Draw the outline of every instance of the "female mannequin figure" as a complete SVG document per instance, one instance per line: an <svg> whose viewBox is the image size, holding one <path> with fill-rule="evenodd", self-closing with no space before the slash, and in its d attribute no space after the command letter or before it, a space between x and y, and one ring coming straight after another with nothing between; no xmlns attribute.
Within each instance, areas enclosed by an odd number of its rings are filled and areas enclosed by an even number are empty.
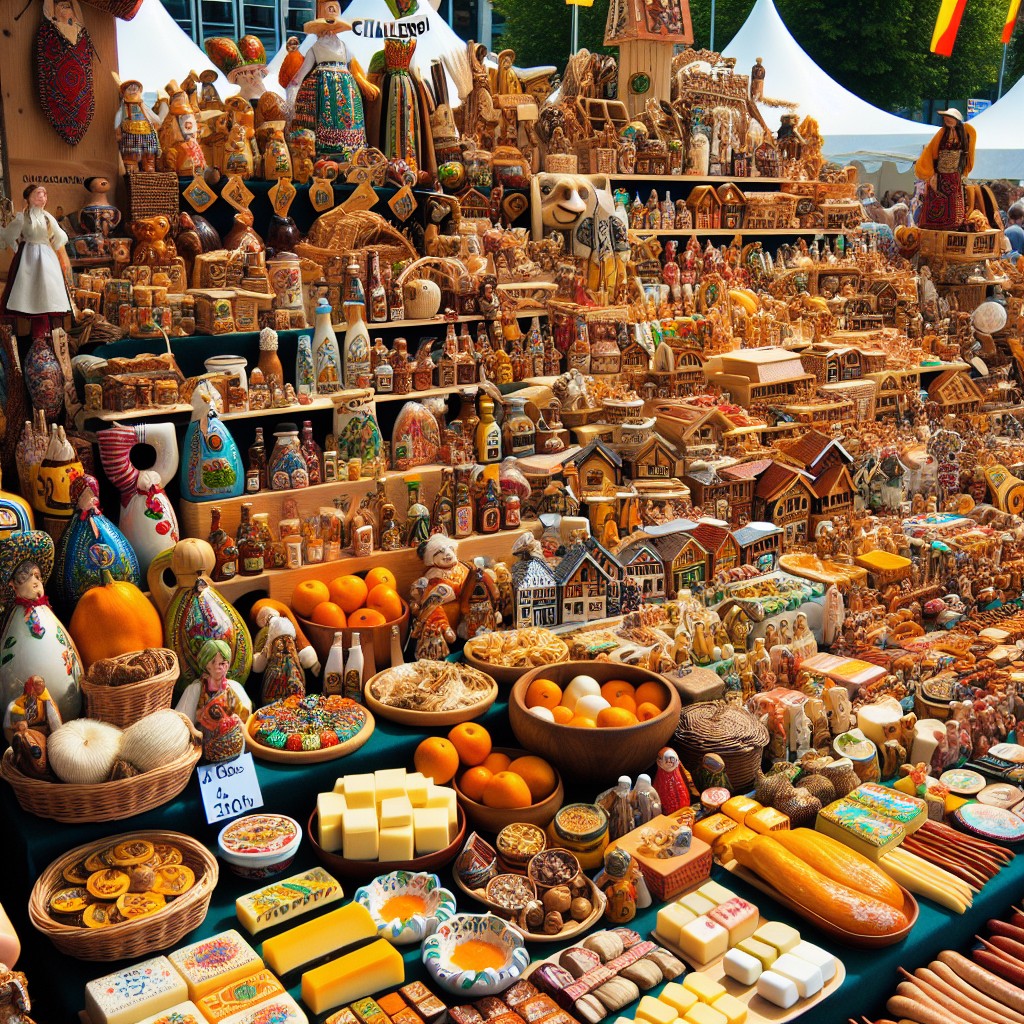
<svg viewBox="0 0 1024 1024"><path fill-rule="evenodd" d="M970 174L974 163L976 132L972 126L964 123L963 115L955 107L939 112L944 124L924 149L915 166L915 174L927 184L919 224L920 228L936 230L958 230L966 220L964 181Z"/></svg>
<svg viewBox="0 0 1024 1024"><path fill-rule="evenodd" d="M403 159L414 171L424 164L420 148L422 124L416 85L410 67L416 44L416 39L405 40L388 38L384 40L384 73L381 86L381 93L384 99L380 137L382 150L387 158Z"/></svg>

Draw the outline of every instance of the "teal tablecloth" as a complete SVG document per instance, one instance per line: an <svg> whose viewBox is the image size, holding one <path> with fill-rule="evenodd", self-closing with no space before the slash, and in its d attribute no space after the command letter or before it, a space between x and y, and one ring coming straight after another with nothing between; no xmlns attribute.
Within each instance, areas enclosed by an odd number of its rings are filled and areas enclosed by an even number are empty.
<svg viewBox="0 0 1024 1024"><path fill-rule="evenodd" d="M58 856L78 844L136 829L171 829L193 835L215 851L218 826L206 826L195 777L183 794L169 804L128 821L74 825L53 823L22 812L8 787L3 787L4 829L8 837L6 883L1 901L18 928L25 949L18 966L28 974L37 1024L61 1024L72 1021L83 1005L84 983L121 965L80 962L60 954L27 923L26 904L33 880ZM1024 896L1024 859L1017 858L983 889L971 911L961 917L921 899L919 920L903 943L876 950L846 949L715 865L712 876L759 906L764 915L797 926L805 936L833 951L845 964L848 976L839 991L800 1018L807 1024L840 1024L850 1017L883 1015L884 1003L898 982L897 966L913 968L928 962L941 949L967 947L986 919L999 915ZM373 737L360 749L342 760L299 768L256 762L266 809L288 814L305 823L313 809L318 791L331 788L337 775L402 765L410 766L419 733L379 720ZM181 944L239 925L233 911L236 897L256 887L223 869L205 923ZM482 719L498 745L514 742L507 730L506 704L499 702ZM645 937L653 928L658 904L639 913L633 925ZM425 979L415 946L406 953L407 977ZM316 863L308 843L302 846L291 870L297 871ZM594 794L568 776L565 780L568 797L592 798ZM559 946L537 944L531 951L538 960L552 954ZM460 895L460 909L478 909ZM352 896L354 885L345 882L346 897ZM631 1017L633 1006L623 1012Z"/></svg>

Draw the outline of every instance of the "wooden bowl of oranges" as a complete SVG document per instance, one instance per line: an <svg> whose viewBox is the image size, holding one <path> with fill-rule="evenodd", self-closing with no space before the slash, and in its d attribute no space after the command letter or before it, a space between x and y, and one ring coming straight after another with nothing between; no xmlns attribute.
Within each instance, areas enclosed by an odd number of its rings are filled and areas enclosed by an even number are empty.
<svg viewBox="0 0 1024 1024"><path fill-rule="evenodd" d="M368 636L372 641L376 669L387 667L391 662L391 628L398 625L403 649L408 638L410 619L410 609L397 591L396 577L387 569L380 567L369 570L364 576L343 573L326 582L315 579L306 579L297 584L292 594L290 605L321 662L325 664L336 632L343 632L346 650L351 644L351 633L358 632L365 650Z"/></svg>
<svg viewBox="0 0 1024 1024"><path fill-rule="evenodd" d="M634 775L654 764L658 751L670 741L678 722L681 706L678 691L661 676L645 669L611 662L582 661L543 666L525 673L512 688L508 707L510 723L517 740L527 749L550 761L559 770L590 781L614 780L622 774Z"/></svg>
<svg viewBox="0 0 1024 1024"><path fill-rule="evenodd" d="M413 756L416 770L433 779L436 784L451 784L471 826L494 835L510 823L524 822L543 828L553 817L563 803L564 791L561 777L550 763L524 750L492 746L490 733L477 722L464 722L453 727L446 737L432 736L421 742Z"/></svg>

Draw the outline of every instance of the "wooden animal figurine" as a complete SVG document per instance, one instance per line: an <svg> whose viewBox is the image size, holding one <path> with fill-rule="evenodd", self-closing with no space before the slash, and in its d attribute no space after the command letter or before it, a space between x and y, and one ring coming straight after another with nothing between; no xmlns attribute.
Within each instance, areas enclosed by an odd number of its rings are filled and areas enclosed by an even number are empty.
<svg viewBox="0 0 1024 1024"><path fill-rule="evenodd" d="M416 642L415 654L417 659L432 660L443 660L450 652L449 645L456 641L456 634L450 623L444 605L454 602L455 592L448 583L438 583L430 591L419 607L412 629L412 635Z"/></svg>
<svg viewBox="0 0 1024 1024"><path fill-rule="evenodd" d="M172 261L178 257L173 239L168 237L171 229L171 222L165 214L147 217L137 218L131 222L131 230L135 240L132 256L133 264L139 265L162 266Z"/></svg>

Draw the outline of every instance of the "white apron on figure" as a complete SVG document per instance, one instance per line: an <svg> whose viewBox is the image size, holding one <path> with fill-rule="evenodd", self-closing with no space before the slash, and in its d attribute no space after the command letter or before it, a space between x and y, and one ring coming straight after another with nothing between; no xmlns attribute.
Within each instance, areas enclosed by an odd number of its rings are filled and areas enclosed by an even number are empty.
<svg viewBox="0 0 1024 1024"><path fill-rule="evenodd" d="M21 253L15 275L8 292L6 306L8 312L32 316L50 313L65 313L71 310L63 273L55 247L63 247L69 238L51 214L42 211L42 216L18 214L2 233L3 240Z"/></svg>

